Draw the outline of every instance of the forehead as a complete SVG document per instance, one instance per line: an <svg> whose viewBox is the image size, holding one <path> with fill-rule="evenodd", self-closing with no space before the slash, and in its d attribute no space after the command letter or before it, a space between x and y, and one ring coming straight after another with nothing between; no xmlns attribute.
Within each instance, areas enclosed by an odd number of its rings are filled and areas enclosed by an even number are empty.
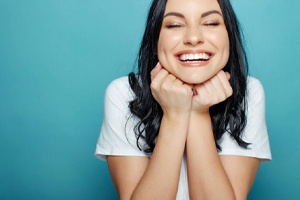
<svg viewBox="0 0 300 200"><path fill-rule="evenodd" d="M209 10L216 10L221 12L221 9L219 4L217 0L167 0L165 13L166 12L177 12L186 13L200 13L205 12Z"/></svg>

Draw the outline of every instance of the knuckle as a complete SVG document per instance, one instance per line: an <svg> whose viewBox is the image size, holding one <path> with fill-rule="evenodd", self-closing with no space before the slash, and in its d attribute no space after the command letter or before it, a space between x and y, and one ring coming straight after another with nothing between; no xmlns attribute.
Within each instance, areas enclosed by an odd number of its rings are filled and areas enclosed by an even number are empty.
<svg viewBox="0 0 300 200"><path fill-rule="evenodd" d="M183 95L187 96L191 96L193 93L193 92L190 88L186 87L184 87L182 93L183 91Z"/></svg>
<svg viewBox="0 0 300 200"><path fill-rule="evenodd" d="M158 83L156 81L152 81L150 85L150 88L153 90L157 90L158 86Z"/></svg>
<svg viewBox="0 0 300 200"><path fill-rule="evenodd" d="M166 92L170 90L169 87L169 85L168 84L164 82L161 86L161 90L164 92Z"/></svg>

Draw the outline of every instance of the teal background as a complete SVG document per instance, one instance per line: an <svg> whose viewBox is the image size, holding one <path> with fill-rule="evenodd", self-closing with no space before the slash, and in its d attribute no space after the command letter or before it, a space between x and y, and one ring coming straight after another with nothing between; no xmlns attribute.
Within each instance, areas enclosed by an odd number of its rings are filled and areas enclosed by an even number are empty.
<svg viewBox="0 0 300 200"><path fill-rule="evenodd" d="M39 199L47 200L54 199L104 199L117 199L109 173L105 162L97 160L93 155L103 116L103 98L106 86L115 78L125 75L133 69L139 44L142 34L147 10L150 0L128 0L124 1L80 0L0 0L0 172L0 200ZM250 200L300 199L300 159L299 155L300 123L298 115L300 111L300 78L300 39L299 35L300 19L297 13L300 7L300 1L249 0L245 1L231 0L243 26L247 44L251 74L260 79L265 88L267 121L273 157L273 162L262 164L249 196Z"/></svg>

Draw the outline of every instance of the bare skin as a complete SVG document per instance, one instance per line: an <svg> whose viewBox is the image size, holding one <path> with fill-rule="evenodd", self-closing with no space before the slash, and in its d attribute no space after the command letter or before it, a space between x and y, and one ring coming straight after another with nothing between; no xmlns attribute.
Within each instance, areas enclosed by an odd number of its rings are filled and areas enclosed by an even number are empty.
<svg viewBox="0 0 300 200"><path fill-rule="evenodd" d="M168 0L159 39L157 52L160 62L151 72L151 91L153 96L160 105L163 111L163 115L156 145L151 158L145 157L123 156L107 156L108 163L111 175L119 196L121 200L145 200L150 199L175 200L177 193L181 167L183 156L186 151L189 194L191 200L214 199L229 200L233 199L245 200L254 180L259 164L259 159L250 157L229 155L223 156L218 155L214 140L209 111L210 107L223 101L232 95L232 88L229 82L230 75L222 70L228 59L229 51L229 41L221 10L217 1L207 0ZM206 62L197 60L195 56L205 58Z"/></svg>
<svg viewBox="0 0 300 200"><path fill-rule="evenodd" d="M152 82L151 86L153 95L163 108L164 114L156 146L151 158L137 157L107 156L107 159L110 171L119 196L121 200L136 199L175 199L177 191L181 164L184 151L186 148L188 172L190 199L246 199L248 193L253 183L259 164L259 159L240 156L219 156L216 149L211 126L210 117L208 110L209 107L226 99L232 94L232 90L228 80L230 75L222 71L206 82L195 86L184 83L169 73L159 65L151 72ZM199 94L203 95L201 98Z"/></svg>

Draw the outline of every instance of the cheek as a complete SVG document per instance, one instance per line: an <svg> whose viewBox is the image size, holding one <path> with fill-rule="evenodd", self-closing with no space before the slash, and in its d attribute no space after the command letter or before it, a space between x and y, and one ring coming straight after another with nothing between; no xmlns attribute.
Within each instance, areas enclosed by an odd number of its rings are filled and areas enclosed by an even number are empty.
<svg viewBox="0 0 300 200"><path fill-rule="evenodd" d="M230 38L226 37L224 39L224 55L226 58L226 64L229 58L230 50L230 46L229 39Z"/></svg>
<svg viewBox="0 0 300 200"><path fill-rule="evenodd" d="M221 58L220 62L222 66L222 67L226 67L225 66L227 63L229 59L230 50L229 49L229 42L226 43L225 44L224 42L223 47L220 51L222 52L221 56L220 60Z"/></svg>
<svg viewBox="0 0 300 200"><path fill-rule="evenodd" d="M208 30L210 31L205 32L205 35L206 39L213 43L216 46L220 48L227 46L228 46L229 42L228 34L226 29L225 27L221 27L213 30Z"/></svg>
<svg viewBox="0 0 300 200"><path fill-rule="evenodd" d="M224 52L229 58L229 47L230 49L229 38L227 32L223 33L222 37L220 38L222 38L220 42L221 42L224 50Z"/></svg>
<svg viewBox="0 0 300 200"><path fill-rule="evenodd" d="M164 44L164 37L162 33L160 33L160 34L157 45L157 54L159 58L163 52Z"/></svg>
<svg viewBox="0 0 300 200"><path fill-rule="evenodd" d="M165 34L161 34L159 40L158 39L157 49L157 53L158 59L162 66L166 68L166 66L168 66L167 62L168 58L168 54L169 50L167 49L169 49L168 44L169 41L167 41L165 36L163 35Z"/></svg>
<svg viewBox="0 0 300 200"><path fill-rule="evenodd" d="M161 31L160 34L158 42L158 53L161 52L168 53L172 53L177 46L182 42L182 33L178 31L179 32Z"/></svg>
<svg viewBox="0 0 300 200"><path fill-rule="evenodd" d="M163 45L161 41L159 40L157 44L157 54L160 55L163 51Z"/></svg>
<svg viewBox="0 0 300 200"><path fill-rule="evenodd" d="M159 40L157 46L157 56L159 60L160 63L163 59L164 57L164 52L163 48L164 46L161 41L162 40Z"/></svg>

